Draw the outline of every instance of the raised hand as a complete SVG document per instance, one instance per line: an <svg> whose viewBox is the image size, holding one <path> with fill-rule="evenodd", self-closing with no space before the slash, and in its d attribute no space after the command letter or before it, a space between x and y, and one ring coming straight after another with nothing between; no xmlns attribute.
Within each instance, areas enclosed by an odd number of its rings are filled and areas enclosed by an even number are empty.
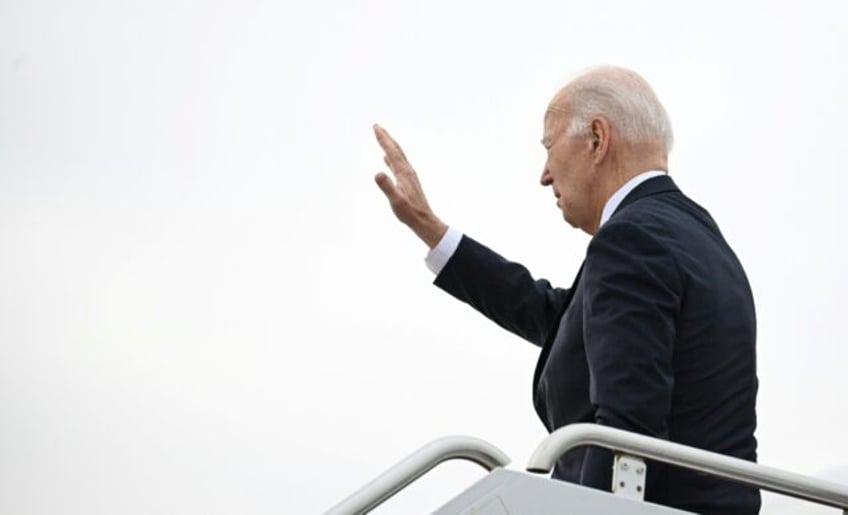
<svg viewBox="0 0 848 515"><path fill-rule="evenodd" d="M374 125L374 131L378 142L385 153L384 160L394 178L394 182L384 171L376 174L375 181L389 201L392 210L397 218L412 229L415 234L420 238L431 248L436 246L448 228L433 212L428 203L416 173L405 156L399 144L380 125Z"/></svg>

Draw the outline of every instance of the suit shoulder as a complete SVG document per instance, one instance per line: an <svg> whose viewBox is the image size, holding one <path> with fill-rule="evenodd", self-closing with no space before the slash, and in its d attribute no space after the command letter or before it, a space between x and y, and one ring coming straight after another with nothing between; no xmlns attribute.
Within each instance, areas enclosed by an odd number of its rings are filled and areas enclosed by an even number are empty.
<svg viewBox="0 0 848 515"><path fill-rule="evenodd" d="M697 227L713 232L719 232L717 224L706 209L679 191L675 191L643 197L628 205L614 214L604 227L609 224L627 222L641 226L649 231L664 234L678 230L689 232Z"/></svg>
<svg viewBox="0 0 848 515"><path fill-rule="evenodd" d="M588 245L587 257L600 252L625 252L636 255L645 254L656 256L671 252L665 240L669 231L661 219L651 215L638 213L630 216L616 216L609 220L594 236Z"/></svg>

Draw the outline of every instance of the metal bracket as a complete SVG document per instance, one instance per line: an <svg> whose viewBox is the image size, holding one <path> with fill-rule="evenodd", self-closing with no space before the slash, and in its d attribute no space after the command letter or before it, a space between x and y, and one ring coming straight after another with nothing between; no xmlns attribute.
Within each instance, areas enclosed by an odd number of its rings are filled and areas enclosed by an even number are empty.
<svg viewBox="0 0 848 515"><path fill-rule="evenodd" d="M613 465L613 470L612 493L616 495L641 501L644 500L645 483L646 473L646 464L641 458L623 454L616 454Z"/></svg>

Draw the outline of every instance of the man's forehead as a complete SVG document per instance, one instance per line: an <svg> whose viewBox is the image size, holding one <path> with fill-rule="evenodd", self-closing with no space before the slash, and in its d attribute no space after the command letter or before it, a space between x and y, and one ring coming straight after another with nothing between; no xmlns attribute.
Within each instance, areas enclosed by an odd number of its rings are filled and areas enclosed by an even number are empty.
<svg viewBox="0 0 848 515"><path fill-rule="evenodd" d="M556 115L562 115L567 114L567 86L558 92L551 100L546 108L545 117L546 121L552 118L556 118Z"/></svg>
<svg viewBox="0 0 848 515"><path fill-rule="evenodd" d="M542 142L544 144L555 135L560 124L564 122L567 115L566 100L566 96L568 89L567 85L557 92L551 100L546 109L544 116L544 130Z"/></svg>
<svg viewBox="0 0 848 515"><path fill-rule="evenodd" d="M554 131L559 125L565 121L566 115L566 110L559 106L549 106L544 115L544 131L546 136L548 136L550 132Z"/></svg>
<svg viewBox="0 0 848 515"><path fill-rule="evenodd" d="M559 90L553 97L549 102L547 110L550 112L558 112L562 113L565 112L565 107L567 104L567 98L569 91L569 85L566 85Z"/></svg>

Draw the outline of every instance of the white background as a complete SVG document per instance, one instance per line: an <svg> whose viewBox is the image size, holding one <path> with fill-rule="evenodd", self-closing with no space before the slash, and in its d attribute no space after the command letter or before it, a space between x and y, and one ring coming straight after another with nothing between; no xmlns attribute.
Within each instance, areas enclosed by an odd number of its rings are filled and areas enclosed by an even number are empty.
<svg viewBox="0 0 848 515"><path fill-rule="evenodd" d="M749 272L759 316L759 438L761 463L848 482L848 410L845 398L846 206L845 124L848 117L848 6L842 1L773 2L529 1L523 3L418 1L100 1L0 0L0 514L319 513L428 440L447 434L474 434L503 448L520 470L545 432L531 409L530 386L537 351L436 289L422 261L426 248L393 217L371 177L384 166L370 126L378 121L401 140L441 218L558 284L569 285L589 239L562 222L550 191L537 185L545 155L540 143L544 107L563 81L586 66L607 63L629 66L646 76L670 112L678 140L669 165L678 186L712 212ZM427 513L483 474L472 464L443 465L381 508L376 513ZM802 509L767 499L772 513Z"/></svg>

